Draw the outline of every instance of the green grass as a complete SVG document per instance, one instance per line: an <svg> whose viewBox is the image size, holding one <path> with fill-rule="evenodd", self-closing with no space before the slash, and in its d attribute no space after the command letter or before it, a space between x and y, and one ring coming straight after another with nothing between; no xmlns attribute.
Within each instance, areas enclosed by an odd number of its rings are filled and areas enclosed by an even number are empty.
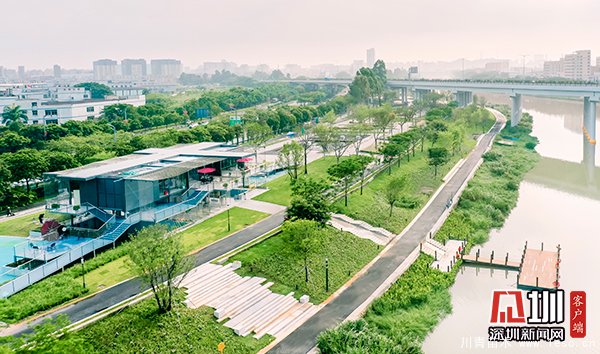
<svg viewBox="0 0 600 354"><path fill-rule="evenodd" d="M6 299L0 299L0 321L14 323L42 311L48 310L72 300L114 285L133 276L126 263L127 259L127 243L116 248L105 251L85 263L85 274L86 288L83 288L83 279L80 265L76 264L63 272L51 276ZM268 216L268 214L247 209L234 207L230 210L231 224L231 232L227 232L227 212L222 212L182 232L184 246L187 252L194 251L244 228ZM48 289L53 289L49 293Z"/></svg>
<svg viewBox="0 0 600 354"><path fill-rule="evenodd" d="M427 201L432 193L441 185L443 177L460 158L459 154L453 156L450 162L438 168L438 176L434 176L433 168L428 165L427 158L427 149L423 152L417 151L415 156L411 158L409 163L405 158L400 162L400 166L393 164L391 176L387 170L378 175L374 180L363 188L363 196L358 190L350 194L348 198L348 207L344 206L343 198L337 201L334 205L336 212L348 215L352 218L364 221L374 226L382 227L394 233L400 233L407 224L412 220ZM390 218L389 214L390 208L381 194L381 190L385 187L389 180L399 175L407 175L407 182L401 194L411 202L404 205L413 207L394 207Z"/></svg>
<svg viewBox="0 0 600 354"><path fill-rule="evenodd" d="M290 178L287 174L268 182L264 185L270 190L253 198L255 200L273 203L289 207L291 198ZM327 179L328 177L327 171L328 167L336 163L336 158L332 156L325 156L308 164L308 176L318 179ZM303 169L298 173L303 172Z"/></svg>
<svg viewBox="0 0 600 354"><path fill-rule="evenodd" d="M263 277L275 283L270 289L277 293L284 294L295 292L295 296L309 295L312 303L320 303L346 282L353 275L377 255L380 250L378 245L369 240L359 238L349 233L339 231L330 227L323 229L325 242L318 252L309 257L309 283L305 282L304 264L303 259L286 245L282 234L276 235L232 257L230 261L242 261L242 267L238 270L238 274ZM325 291L325 258L329 259L329 274L330 288L328 292Z"/></svg>
<svg viewBox="0 0 600 354"><path fill-rule="evenodd" d="M45 212L41 211L37 213L22 216L6 218L0 221L0 235L9 236L18 236L25 237L29 236L29 231L40 227L41 226L38 219L38 215ZM68 220L69 216L60 214L45 213L45 218L53 218L59 221Z"/></svg>
<svg viewBox="0 0 600 354"><path fill-rule="evenodd" d="M223 212L212 217L182 232L181 231L183 245L187 252L191 252L197 250L206 246L265 218L270 214L257 211L236 207L230 208L230 215L231 231L228 231L227 222L227 212Z"/></svg>
<svg viewBox="0 0 600 354"><path fill-rule="evenodd" d="M355 351L368 354L373 353L420 352L421 343L445 315L452 311L450 289L455 280L458 266L449 273L443 273L430 267L432 257L422 254L412 266L378 299L370 306L363 319L347 323L334 329L322 333L319 339L319 347L323 353L333 353ZM535 143L536 139L528 135L531 131L531 117L524 115L521 126L514 128L505 128L500 135L520 138L514 146L494 145L491 151L484 156L484 162L468 185L461 197L458 204L435 237L441 241L451 238L466 239L469 247L486 241L492 228L500 228L517 202L519 184L527 173L535 164L540 156L526 147L526 143Z"/></svg>
<svg viewBox="0 0 600 354"><path fill-rule="evenodd" d="M159 315L153 298L149 298L120 312L99 321L79 331L77 335L84 339L91 347L88 353L218 353L217 346L222 341L226 345L224 353L237 354L255 353L268 344L273 338L267 335L258 340L251 336L242 337L234 334L233 330L226 327L216 321L212 309L205 307L194 309L190 309L182 305L177 306L169 313Z"/></svg>

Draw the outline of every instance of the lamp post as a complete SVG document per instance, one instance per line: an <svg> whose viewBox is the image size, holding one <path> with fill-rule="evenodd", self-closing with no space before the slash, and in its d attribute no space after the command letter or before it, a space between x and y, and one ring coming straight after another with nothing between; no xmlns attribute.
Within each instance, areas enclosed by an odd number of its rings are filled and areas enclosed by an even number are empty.
<svg viewBox="0 0 600 354"><path fill-rule="evenodd" d="M227 204L227 222L228 232L231 231L230 215L230 211L229 204Z"/></svg>
<svg viewBox="0 0 600 354"><path fill-rule="evenodd" d="M84 259L82 256L81 261L82 271L83 287L86 288L85 276Z"/></svg>
<svg viewBox="0 0 600 354"><path fill-rule="evenodd" d="M110 124L106 124L113 129L114 137L114 141L116 144L117 140L117 131L114 125Z"/></svg>

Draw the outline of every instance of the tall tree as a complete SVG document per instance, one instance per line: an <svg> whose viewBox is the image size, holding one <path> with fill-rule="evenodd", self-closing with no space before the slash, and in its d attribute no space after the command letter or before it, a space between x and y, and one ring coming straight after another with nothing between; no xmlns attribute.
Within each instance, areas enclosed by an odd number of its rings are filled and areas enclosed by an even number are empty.
<svg viewBox="0 0 600 354"><path fill-rule="evenodd" d="M298 254L302 257L304 263L305 277L305 282L308 283L309 277L308 260L310 256L318 251L322 247L323 241L323 234L321 231L321 226L318 222L310 220L297 220L285 222L282 228L283 232L283 237L286 241L286 245L295 253Z"/></svg>
<svg viewBox="0 0 600 354"><path fill-rule="evenodd" d="M40 178L44 172L48 171L48 163L42 152L32 149L23 149L14 153L8 154L4 154L3 157L11 173L12 179L15 182L25 180L27 192L30 192L30 181L37 178Z"/></svg>
<svg viewBox="0 0 600 354"><path fill-rule="evenodd" d="M192 266L191 259L186 257L179 235L168 235L168 230L166 226L161 224L156 224L142 229L133 237L129 255L131 270L145 282L150 285L160 313L168 312L172 309L174 300L174 292Z"/></svg>
<svg viewBox="0 0 600 354"><path fill-rule="evenodd" d="M278 164L283 168L287 170L288 174L292 180L298 179L298 168L302 165L303 161L303 148L298 142L292 141L291 143L284 144L278 155Z"/></svg>
<svg viewBox="0 0 600 354"><path fill-rule="evenodd" d="M27 123L28 118L26 112L22 110L20 106L14 104L9 106L5 106L2 115L2 123L6 125L10 125L11 123L22 124Z"/></svg>
<svg viewBox="0 0 600 354"><path fill-rule="evenodd" d="M384 138L387 130L393 123L395 119L395 116L392 110L391 106L387 105L386 106L379 108L374 111L373 118L373 129L374 127L373 135L375 142L375 148L377 149L379 140Z"/></svg>
<svg viewBox="0 0 600 354"><path fill-rule="evenodd" d="M344 187L344 205L347 206L348 204L348 191L349 183L360 173L362 166L358 162L355 155L345 159L338 163L329 167L327 172L333 179L338 180L342 182Z"/></svg>
<svg viewBox="0 0 600 354"><path fill-rule="evenodd" d="M435 148L430 148L428 151L428 162L430 166L434 166L434 176L438 176L437 175L438 166L442 165L448 162L449 158L449 154L446 148L437 147Z"/></svg>
<svg viewBox="0 0 600 354"><path fill-rule="evenodd" d="M315 135L313 131L314 127L308 126L303 128L303 133L299 136L298 140L303 149L304 163L304 174L308 173L307 167L308 163L307 158L308 152L315 142Z"/></svg>
<svg viewBox="0 0 600 354"><path fill-rule="evenodd" d="M91 98L98 99L103 99L107 96L113 94L112 90L106 85L100 83L94 82L85 82L78 84L74 85L74 87L82 87L90 91L91 95Z"/></svg>
<svg viewBox="0 0 600 354"><path fill-rule="evenodd" d="M290 206L287 210L287 218L291 220L313 220L323 225L330 220L331 204L324 195L325 191L329 188L328 184L320 180L316 180L309 177L303 177L297 179L292 185L292 197Z"/></svg>
<svg viewBox="0 0 600 354"><path fill-rule="evenodd" d="M393 207L400 201L401 197L402 191L407 183L406 176L402 175L393 177L386 183L382 192L383 197L387 203L390 207L389 217L391 217L393 212Z"/></svg>
<svg viewBox="0 0 600 354"><path fill-rule="evenodd" d="M249 142L248 142L250 146L253 150L255 155L255 159L258 164L258 150L263 147L265 147L266 142L268 141L273 131L266 125L255 122L251 122L246 126Z"/></svg>

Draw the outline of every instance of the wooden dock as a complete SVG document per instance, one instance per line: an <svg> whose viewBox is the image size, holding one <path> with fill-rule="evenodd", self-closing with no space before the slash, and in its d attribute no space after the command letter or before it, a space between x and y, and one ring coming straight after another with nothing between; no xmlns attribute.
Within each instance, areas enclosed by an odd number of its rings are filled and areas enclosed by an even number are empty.
<svg viewBox="0 0 600 354"><path fill-rule="evenodd" d="M559 285L560 247L555 251L548 251L532 249L526 249L523 258L517 283L518 288L527 289L537 288L548 289L557 289Z"/></svg>
<svg viewBox="0 0 600 354"><path fill-rule="evenodd" d="M517 282L517 287L521 289L557 289L559 285L560 251L560 244L555 251L545 251L542 242L540 250L527 248L527 241L526 243L520 261L510 260L508 252L504 257L495 257L493 250L489 257L481 257L478 249L475 255L463 255L462 259L465 264L518 271Z"/></svg>

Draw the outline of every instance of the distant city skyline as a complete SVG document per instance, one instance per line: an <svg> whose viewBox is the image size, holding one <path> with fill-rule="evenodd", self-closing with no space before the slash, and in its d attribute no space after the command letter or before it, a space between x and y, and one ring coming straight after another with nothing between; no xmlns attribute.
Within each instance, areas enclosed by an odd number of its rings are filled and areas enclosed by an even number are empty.
<svg viewBox="0 0 600 354"><path fill-rule="evenodd" d="M541 3L536 0L508 0L501 2L483 2L472 0L403 2L394 0L380 0L376 5L372 2L331 0L326 2L315 0L292 2L277 0L211 2L175 0L169 2L142 0L90 2L70 0L25 0L2 4L3 12L12 15L3 17L3 30L0 34L3 55L0 64L5 67L47 68L57 64L64 68L89 68L92 62L101 58L120 60L126 58L175 58L181 60L184 66L195 68L204 62L225 60L253 65L266 64L276 69L290 63L305 66L325 63L346 64L358 59L364 60L366 48L376 48L377 58L392 62L429 61L445 61L458 59L501 58L516 60L523 55L545 54L548 59L557 59L565 53L589 48L594 53L600 53L600 44L596 38L596 14L600 12L600 3L592 0L548 1ZM36 17L34 27L21 20L30 16L32 9L47 16ZM372 10L372 15L365 16L367 10Z"/></svg>

